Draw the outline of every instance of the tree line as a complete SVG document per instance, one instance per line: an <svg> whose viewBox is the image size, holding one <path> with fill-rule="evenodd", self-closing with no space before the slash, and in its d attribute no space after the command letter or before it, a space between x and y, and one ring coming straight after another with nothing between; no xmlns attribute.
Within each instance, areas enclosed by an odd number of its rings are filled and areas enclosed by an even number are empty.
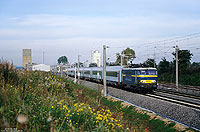
<svg viewBox="0 0 200 132"><path fill-rule="evenodd" d="M200 62L195 62L191 63L191 59L193 55L189 50L179 50L178 53L178 66L179 80L179 84L185 85L200 86ZM176 60L174 59L171 61L167 61L166 58L162 58L162 59L159 63L157 67L159 75L159 81L162 82L166 82L175 83L176 73L175 75L176 69ZM175 53L172 53L174 56L175 59Z"/></svg>

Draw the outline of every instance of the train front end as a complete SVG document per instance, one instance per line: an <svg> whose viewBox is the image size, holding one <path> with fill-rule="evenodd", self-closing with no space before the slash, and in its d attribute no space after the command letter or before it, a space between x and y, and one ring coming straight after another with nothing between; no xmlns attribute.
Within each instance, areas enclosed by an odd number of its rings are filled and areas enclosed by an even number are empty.
<svg viewBox="0 0 200 132"><path fill-rule="evenodd" d="M137 84L138 88L146 90L151 91L157 88L157 79L158 81L157 69L155 68L140 68L142 69L137 69L136 72L135 79L137 80L135 80Z"/></svg>
<svg viewBox="0 0 200 132"><path fill-rule="evenodd" d="M157 69L155 68L125 68L124 70L123 68L122 75L123 85L127 87L128 88L134 89L140 91L152 91L157 88L157 79L158 81Z"/></svg>

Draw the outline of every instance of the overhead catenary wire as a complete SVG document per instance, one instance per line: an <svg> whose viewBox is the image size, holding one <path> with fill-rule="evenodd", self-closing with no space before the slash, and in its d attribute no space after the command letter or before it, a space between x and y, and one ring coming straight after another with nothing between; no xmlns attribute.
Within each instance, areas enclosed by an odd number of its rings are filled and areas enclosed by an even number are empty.
<svg viewBox="0 0 200 132"><path fill-rule="evenodd" d="M162 40L151 42L142 43L126 46L114 47L114 46L110 48L120 48L131 47L135 47L135 45L140 45L145 46L149 45L147 46L156 46L163 45L169 43L174 43L173 45L175 45L175 43L179 42L192 39L196 38L200 38L200 32L196 33L195 33L179 37L177 37L169 39Z"/></svg>
<svg viewBox="0 0 200 132"><path fill-rule="evenodd" d="M178 45L181 50L188 50L192 51L193 54L198 54L200 53L194 51L198 51L200 48L200 44L197 43L199 42L193 42L197 40L195 38L199 39L200 37L200 32L196 32L198 33L195 33L178 37L170 38L168 39L151 42L141 43L137 43L124 46L109 46L110 49L116 49L116 48L124 50L125 49L129 47L130 48L134 48L136 58L134 59L146 59L155 57L156 59L157 60L158 60L164 57L172 58L173 57L172 52L173 54L174 50L173 46ZM114 54L113 52L108 58L110 58L106 60L112 62L110 61L114 60L113 58L117 56L117 53L121 53L120 51L116 52L116 50ZM141 50L142 49L142 51L137 52L137 50ZM86 61L88 60L89 62L89 59L86 59ZM143 47L143 50L142 48L140 47ZM91 57L86 57L89 58ZM153 49L154 47L154 51ZM183 42L184 41L186 42ZM139 45L141 46L138 46Z"/></svg>

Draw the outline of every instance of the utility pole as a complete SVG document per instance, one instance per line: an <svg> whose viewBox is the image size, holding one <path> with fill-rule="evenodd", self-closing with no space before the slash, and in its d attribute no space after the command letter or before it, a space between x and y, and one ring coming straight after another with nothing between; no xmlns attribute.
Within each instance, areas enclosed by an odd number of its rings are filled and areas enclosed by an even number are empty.
<svg viewBox="0 0 200 132"><path fill-rule="evenodd" d="M175 48L176 50L176 88L178 92L178 49L179 51L178 46L177 44Z"/></svg>
<svg viewBox="0 0 200 132"><path fill-rule="evenodd" d="M155 63L156 58L155 51L156 47L153 48L155 48L154 51L154 69L156 67L155 65L156 61Z"/></svg>
<svg viewBox="0 0 200 132"><path fill-rule="evenodd" d="M121 66L123 66L123 52L122 50L121 57Z"/></svg>
<svg viewBox="0 0 200 132"><path fill-rule="evenodd" d="M74 67L75 69L75 78L74 82L76 83L77 79L76 74L76 66Z"/></svg>
<svg viewBox="0 0 200 132"><path fill-rule="evenodd" d="M79 85L80 76L80 72L79 68L80 62L80 55L78 55L78 65L77 70L78 76L78 80L77 81Z"/></svg>
<svg viewBox="0 0 200 132"><path fill-rule="evenodd" d="M106 79L106 48L108 48L108 46L104 45L103 46L103 80L104 92L104 96L107 96L107 92Z"/></svg>
<svg viewBox="0 0 200 132"><path fill-rule="evenodd" d="M124 57L125 57L124 50L122 52L122 65L123 67Z"/></svg>

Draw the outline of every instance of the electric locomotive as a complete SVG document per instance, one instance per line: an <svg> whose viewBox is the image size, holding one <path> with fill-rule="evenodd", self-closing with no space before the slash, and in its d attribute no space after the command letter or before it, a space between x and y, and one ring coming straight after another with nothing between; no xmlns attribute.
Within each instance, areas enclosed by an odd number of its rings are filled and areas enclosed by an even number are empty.
<svg viewBox="0 0 200 132"><path fill-rule="evenodd" d="M122 85L128 88L131 88L140 91L148 91L150 92L157 88L157 80L158 76L157 73L157 69L155 68L126 68L122 69Z"/></svg>

